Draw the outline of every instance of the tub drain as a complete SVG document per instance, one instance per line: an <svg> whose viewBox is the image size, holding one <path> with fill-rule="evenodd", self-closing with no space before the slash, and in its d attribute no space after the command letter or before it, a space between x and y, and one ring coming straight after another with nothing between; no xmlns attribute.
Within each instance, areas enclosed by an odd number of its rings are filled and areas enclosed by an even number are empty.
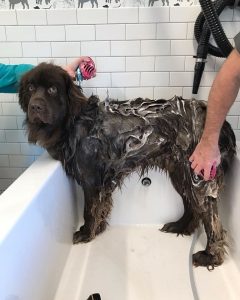
<svg viewBox="0 0 240 300"><path fill-rule="evenodd" d="M88 299L86 300L101 300L100 294L96 293L91 295L90 295Z"/></svg>
<svg viewBox="0 0 240 300"><path fill-rule="evenodd" d="M151 185L151 179L147 177L144 177L141 182L143 186L147 186L146 187Z"/></svg>

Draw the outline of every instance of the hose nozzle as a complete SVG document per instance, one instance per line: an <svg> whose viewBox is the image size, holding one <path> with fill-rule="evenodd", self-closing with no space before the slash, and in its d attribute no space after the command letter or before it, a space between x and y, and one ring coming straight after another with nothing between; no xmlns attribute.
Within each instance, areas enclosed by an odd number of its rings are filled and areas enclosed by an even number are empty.
<svg viewBox="0 0 240 300"><path fill-rule="evenodd" d="M194 71L194 78L192 92L193 94L197 94L198 92L199 87L202 75L205 67L206 59L202 58L200 58L196 57L196 61Z"/></svg>

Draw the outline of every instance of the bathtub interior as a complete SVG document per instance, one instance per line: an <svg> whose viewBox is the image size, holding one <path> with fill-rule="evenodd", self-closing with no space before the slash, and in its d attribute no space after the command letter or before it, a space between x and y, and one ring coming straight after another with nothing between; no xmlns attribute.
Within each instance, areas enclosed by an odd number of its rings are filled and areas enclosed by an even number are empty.
<svg viewBox="0 0 240 300"><path fill-rule="evenodd" d="M134 174L126 180L124 186L121 191L116 191L114 195L114 205L108 230L90 243L72 246L56 295L54 300L64 300L68 295L72 299L87 299L92 293L99 293L104 300L113 300L184 299L196 299L209 300L213 298L222 300L229 299L239 299L240 290L239 283L240 276L239 259L240 255L239 236L234 239L235 243L230 244L229 253L223 265L210 272L205 268L193 268L192 263L192 254L205 248L206 242L206 236L202 229L198 230L192 237L184 237L160 232L159 228L165 223L179 219L183 212L182 201L171 185L167 177L159 172L152 171L147 174L152 181L151 187L142 186L138 175ZM239 206L237 199L237 180L240 170L237 159L235 168L231 176L229 186L222 197L225 204L220 208L225 228L234 233L239 224L237 213ZM230 206L236 213L232 222L224 213L225 209L233 218L233 211L230 212ZM230 193L232 197L225 198ZM233 238L229 237L232 243Z"/></svg>
<svg viewBox="0 0 240 300"><path fill-rule="evenodd" d="M82 223L83 196L81 188L77 188L65 175L59 163L44 155L36 162L1 196L0 213L3 225L0 231L0 299L49 300L86 300L92 293L100 293L103 300L196 299L239 299L240 289L239 285L240 273L240 238L238 231L240 223L238 215L240 203L237 198L240 191L237 180L240 174L239 160L223 198L221 211L224 225L231 234L231 243L229 253L223 265L210 272L204 268L192 268L191 254L205 247L205 235L201 230L192 237L177 237L171 234L163 233L158 230L166 222L177 220L183 214L183 206L180 198L171 185L167 177L163 174L153 171L145 175L151 178L152 184L147 187L142 185L138 175L134 174L124 182L122 190L114 192L114 204L108 229L88 244L71 245L72 234L78 222Z"/></svg>

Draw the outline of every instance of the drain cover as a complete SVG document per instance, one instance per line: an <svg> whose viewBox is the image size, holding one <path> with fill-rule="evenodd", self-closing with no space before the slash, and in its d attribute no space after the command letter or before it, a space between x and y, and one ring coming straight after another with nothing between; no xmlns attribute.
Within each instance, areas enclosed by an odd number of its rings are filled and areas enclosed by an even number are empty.
<svg viewBox="0 0 240 300"><path fill-rule="evenodd" d="M96 293L91 295L90 295L88 299L86 300L101 300L100 294Z"/></svg>

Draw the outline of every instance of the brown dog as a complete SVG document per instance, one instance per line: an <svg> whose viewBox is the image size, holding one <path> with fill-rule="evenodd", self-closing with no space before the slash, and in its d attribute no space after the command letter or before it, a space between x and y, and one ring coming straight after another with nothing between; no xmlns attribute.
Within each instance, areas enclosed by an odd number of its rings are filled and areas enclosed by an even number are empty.
<svg viewBox="0 0 240 300"><path fill-rule="evenodd" d="M206 182L200 177L194 174L188 160L201 136L205 120L206 110L206 103L202 101L188 100L176 97L167 101L163 99L153 100L139 98L132 101L112 101L107 105L100 103L98 98L94 96L86 98L64 70L51 64L42 63L24 76L20 83L19 102L26 115L26 123L28 132L29 142L39 144L46 149L52 157L61 161L68 175L74 178L83 187L85 198L84 217L85 223L74 235L73 239L74 243L91 241L95 236L105 230L112 205L111 195L115 188L121 185L125 177L134 171L139 169L143 174L146 170L156 167L167 172L174 187L182 197L185 210L184 215L176 222L166 224L162 230L168 232L190 235L202 221L208 238L206 249L193 255L193 263L197 266L203 266L212 267L220 265L224 259L225 234L218 215L217 204L225 173L233 161L235 154L235 136L229 124L225 122L222 129L219 142L221 157L221 163L213 180Z"/></svg>

